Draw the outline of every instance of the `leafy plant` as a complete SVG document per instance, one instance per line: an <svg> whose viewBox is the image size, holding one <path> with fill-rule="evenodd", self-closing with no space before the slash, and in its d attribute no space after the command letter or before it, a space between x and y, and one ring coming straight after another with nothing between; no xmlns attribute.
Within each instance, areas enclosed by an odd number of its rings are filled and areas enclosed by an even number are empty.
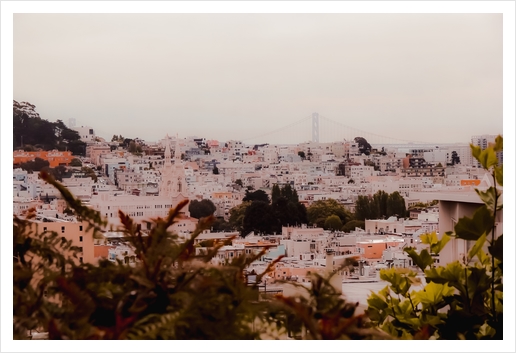
<svg viewBox="0 0 516 353"><path fill-rule="evenodd" d="M133 266L121 262L99 261L98 265L80 264L77 260L77 248L56 233L38 232L30 215L25 219L14 217L14 337L18 339L26 338L28 330L37 329L48 331L50 339L258 339L260 332L254 331L252 323L256 320L266 322L268 317L262 303L257 300L257 287L248 286L243 279L243 270L264 253L249 257L237 257L225 266L214 266L209 263L223 244L217 244L205 255L195 255L194 240L211 222L210 218L204 219L187 242L182 243L168 229L177 219L179 212L188 202L183 202L169 212L167 217L150 220L150 233L146 237L140 226L124 213L119 211L126 239L134 250L139 261ZM42 173L42 178L57 187L73 211L97 233L105 229L106 223L98 212L84 206L48 174Z"/></svg>
<svg viewBox="0 0 516 353"><path fill-rule="evenodd" d="M428 245L428 250L424 249L418 253L415 249L409 248L404 249L420 270L424 272L426 283L422 289L414 289L415 286L423 286L416 272L409 269L390 269L381 271L380 277L391 284L377 293L373 293L369 298L367 312L373 325L400 339L425 339L429 338L448 339L503 339L503 235L495 237L497 213L502 209L501 190L497 187L491 187L484 191L476 190L484 204L475 211L472 218L466 217L459 219L452 232L447 232L439 239L435 232L421 236L422 242ZM502 151L503 141L499 135L494 145L483 150L472 145L472 154L491 175L494 185L503 186L503 166L498 164L496 153ZM444 266L435 266L432 255L438 255L451 238L463 239L474 243L462 260L452 262Z"/></svg>

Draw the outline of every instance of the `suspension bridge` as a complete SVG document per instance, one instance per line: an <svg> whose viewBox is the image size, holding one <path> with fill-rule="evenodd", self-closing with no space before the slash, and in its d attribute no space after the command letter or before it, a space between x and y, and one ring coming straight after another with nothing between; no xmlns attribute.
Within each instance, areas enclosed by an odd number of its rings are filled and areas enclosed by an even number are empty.
<svg viewBox="0 0 516 353"><path fill-rule="evenodd" d="M348 141L352 141L356 137L363 137L372 145L387 145L406 144L410 143L420 145L432 145L432 142L415 140L408 137L407 139L387 136L380 133L367 131L355 128L316 113L310 115L282 127L263 133L243 139L242 141L247 144L263 144L267 143L278 144L294 144L306 142L324 143Z"/></svg>

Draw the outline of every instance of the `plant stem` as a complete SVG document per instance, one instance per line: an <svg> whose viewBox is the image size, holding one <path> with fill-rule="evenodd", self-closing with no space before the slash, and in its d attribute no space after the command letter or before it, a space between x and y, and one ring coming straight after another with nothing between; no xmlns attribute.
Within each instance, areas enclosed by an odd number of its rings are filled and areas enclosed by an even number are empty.
<svg viewBox="0 0 516 353"><path fill-rule="evenodd" d="M495 302L495 257L491 253L491 263L492 267L491 272L492 277L491 280L491 304L492 308L491 308L493 319L496 323L497 319L496 317ZM491 246L494 247L495 239L495 233L496 221L498 194L498 190L496 186L496 181L495 172L493 169L492 177L493 177L495 196L493 214L493 224L491 234Z"/></svg>

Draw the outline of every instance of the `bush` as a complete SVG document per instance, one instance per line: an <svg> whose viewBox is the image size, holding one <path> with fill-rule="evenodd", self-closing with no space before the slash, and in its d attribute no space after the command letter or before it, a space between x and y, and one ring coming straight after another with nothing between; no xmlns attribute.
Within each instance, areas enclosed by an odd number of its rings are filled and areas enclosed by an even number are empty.
<svg viewBox="0 0 516 353"><path fill-rule="evenodd" d="M412 248L404 249L420 270L425 274L426 284L422 290L411 290L413 285L421 282L416 276L416 272L409 269L390 269L381 271L380 277L391 284L379 292L371 295L368 300L369 307L367 311L373 325L378 327L396 338L405 339L503 339L503 235L495 238L495 225L496 215L502 208L500 197L502 192L496 187L491 187L485 191L476 191L485 204L476 210L472 218L464 217L459 219L452 232L446 232L439 240L436 232L421 236L421 241L429 247L418 253ZM496 144L484 150L471 146L473 155L492 176L494 185L503 185L503 166L498 166L496 153L502 151L503 139L499 136L496 140ZM474 243L462 260L450 263L445 266L435 266L431 254L438 254L452 237L469 241Z"/></svg>

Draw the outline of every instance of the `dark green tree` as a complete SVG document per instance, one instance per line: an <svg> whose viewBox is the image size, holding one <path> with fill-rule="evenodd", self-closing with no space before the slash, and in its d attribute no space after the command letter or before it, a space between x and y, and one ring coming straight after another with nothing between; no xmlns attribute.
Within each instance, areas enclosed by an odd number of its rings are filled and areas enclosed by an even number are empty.
<svg viewBox="0 0 516 353"><path fill-rule="evenodd" d="M242 232L244 219L246 213L246 209L248 208L251 203L251 201L245 201L240 204L240 205L233 207L230 211L230 213L229 222L233 229L238 230L236 231Z"/></svg>
<svg viewBox="0 0 516 353"><path fill-rule="evenodd" d="M82 167L80 171L86 175L86 177L90 177L96 183L98 179L96 174L94 170L88 167Z"/></svg>
<svg viewBox="0 0 516 353"><path fill-rule="evenodd" d="M452 165L459 164L460 164L460 158L457 153L456 151L452 151L451 158L451 163Z"/></svg>
<svg viewBox="0 0 516 353"><path fill-rule="evenodd" d="M361 137L355 137L354 141L357 143L358 143L359 152L362 154L369 155L371 151L372 147L365 138Z"/></svg>
<svg viewBox="0 0 516 353"><path fill-rule="evenodd" d="M258 234L272 234L281 232L281 225L275 216L274 211L271 205L264 201L254 200L246 209L246 210L243 222L243 229L240 236L246 237L251 232Z"/></svg>
<svg viewBox="0 0 516 353"><path fill-rule="evenodd" d="M69 165L72 166L77 167L81 167L82 165L82 161L78 158L73 158Z"/></svg>
<svg viewBox="0 0 516 353"><path fill-rule="evenodd" d="M199 219L203 217L207 217L213 215L216 209L216 207L211 200L205 199L204 199L200 201L195 200L191 201L189 205L189 211L191 216L195 218Z"/></svg>
<svg viewBox="0 0 516 353"><path fill-rule="evenodd" d="M355 203L355 219L359 221L364 221L367 219L374 219L374 211L371 210L372 205L370 200L368 196L363 195L359 195Z"/></svg>
<svg viewBox="0 0 516 353"><path fill-rule="evenodd" d="M276 218L282 226L307 224L308 222L305 206L298 202L290 201L281 195L276 201L272 203L272 207L274 214Z"/></svg>
<svg viewBox="0 0 516 353"><path fill-rule="evenodd" d="M382 190L379 190L374 194L372 199L371 216L374 218L385 218L389 217L387 209L388 200L389 194Z"/></svg>
<svg viewBox="0 0 516 353"><path fill-rule="evenodd" d="M403 197L399 192L396 191L390 194L389 194L387 202L387 217L394 216L400 217L404 218L406 214L406 210L405 201Z"/></svg>
<svg viewBox="0 0 516 353"><path fill-rule="evenodd" d="M276 184L274 184L272 188L271 195L271 200L273 203L275 202L282 196L281 193L280 187Z"/></svg>
<svg viewBox="0 0 516 353"><path fill-rule="evenodd" d="M360 228L364 230L365 230L365 221L355 220L351 220L342 226L341 230L348 233L355 230L355 228Z"/></svg>
<svg viewBox="0 0 516 353"><path fill-rule="evenodd" d="M342 226L343 226L342 222L339 217L335 215L330 215L332 216L327 217L324 224L324 228L333 231L337 231L341 230Z"/></svg>
<svg viewBox="0 0 516 353"><path fill-rule="evenodd" d="M48 169L49 165L49 162L45 160L38 157L37 157L32 161L28 161L20 164L20 168L27 171L27 172L40 171L44 168L47 167Z"/></svg>
<svg viewBox="0 0 516 353"><path fill-rule="evenodd" d="M309 223L317 225L319 227L324 227L326 219L330 216L334 215L338 216L343 224L349 221L352 217L349 211L344 208L343 206L333 199L329 199L327 200L321 200L315 201L312 205L307 208L307 214Z"/></svg>
<svg viewBox="0 0 516 353"><path fill-rule="evenodd" d="M261 190L257 190L253 192L246 191L246 195L244 196L243 201L260 201L268 203L270 203L269 197L267 193L265 191Z"/></svg>

